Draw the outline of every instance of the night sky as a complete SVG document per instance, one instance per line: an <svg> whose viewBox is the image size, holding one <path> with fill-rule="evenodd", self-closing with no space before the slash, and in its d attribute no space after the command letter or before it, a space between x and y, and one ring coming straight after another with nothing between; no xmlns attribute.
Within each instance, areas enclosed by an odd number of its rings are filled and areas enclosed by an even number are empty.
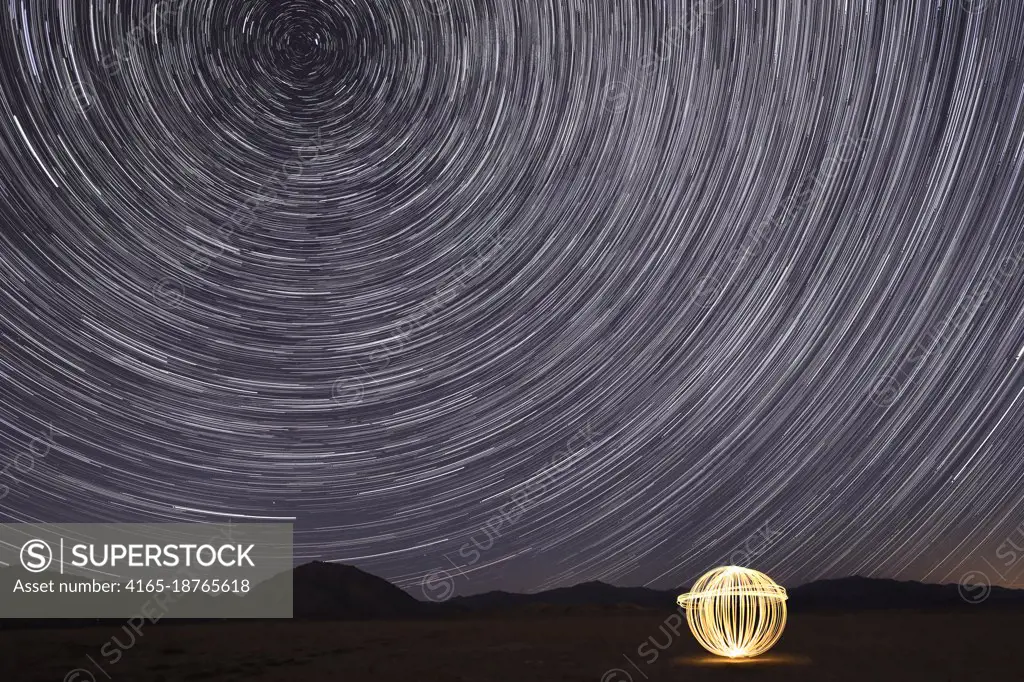
<svg viewBox="0 0 1024 682"><path fill-rule="evenodd" d="M531 591L592 580L676 588L720 563L749 565L786 584L857 574L951 583L979 572L995 583L1024 586L1024 540L1024 114L1024 8L1013 2L662 2L658 0L174 0L5 0L0 43L0 507L4 522L295 520L297 558L351 563L430 599L500 589Z"/></svg>

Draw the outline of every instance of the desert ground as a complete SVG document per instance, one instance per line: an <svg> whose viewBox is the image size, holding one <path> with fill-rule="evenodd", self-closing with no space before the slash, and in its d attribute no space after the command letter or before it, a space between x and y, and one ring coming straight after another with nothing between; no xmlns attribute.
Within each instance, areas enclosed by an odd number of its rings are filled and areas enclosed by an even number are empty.
<svg viewBox="0 0 1024 682"><path fill-rule="evenodd" d="M782 641L762 658L733 663L706 654L672 613L554 615L405 622L229 622L195 625L144 625L134 641L118 626L55 630L20 630L0 632L0 678L6 681L85 682L109 680L131 682L194 680L261 682L353 681L520 682L571 681L612 682L733 680L955 682L967 681L1008 682L1024 679L1024 612L915 613L891 611L853 614L792 614Z"/></svg>

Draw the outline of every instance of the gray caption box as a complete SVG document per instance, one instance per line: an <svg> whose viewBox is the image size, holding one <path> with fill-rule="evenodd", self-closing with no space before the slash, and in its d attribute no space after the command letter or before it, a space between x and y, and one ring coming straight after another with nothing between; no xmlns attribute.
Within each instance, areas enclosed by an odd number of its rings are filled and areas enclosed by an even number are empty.
<svg viewBox="0 0 1024 682"><path fill-rule="evenodd" d="M0 524L0 618L31 619L68 618L120 618L143 617L153 622L165 618L292 618L292 523L170 524Z"/></svg>

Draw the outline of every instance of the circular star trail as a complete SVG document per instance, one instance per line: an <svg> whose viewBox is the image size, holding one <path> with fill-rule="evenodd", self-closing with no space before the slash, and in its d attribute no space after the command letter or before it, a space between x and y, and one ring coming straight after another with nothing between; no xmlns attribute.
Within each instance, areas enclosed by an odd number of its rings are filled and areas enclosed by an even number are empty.
<svg viewBox="0 0 1024 682"><path fill-rule="evenodd" d="M1011 3L947 1L896 8L886 3L418 0L182 0L178 2L8 0L0 40L0 337L0 439L5 459L0 503L7 521L209 521L295 518L297 556L350 562L410 588L440 571L458 592L541 588L593 579L676 587L736 555L784 583L857 573L939 581L982 569L1023 519L1021 395L1024 390L1024 208L1021 197L1024 80L1018 48L1024 13ZM1024 566L991 579L1014 584Z"/></svg>

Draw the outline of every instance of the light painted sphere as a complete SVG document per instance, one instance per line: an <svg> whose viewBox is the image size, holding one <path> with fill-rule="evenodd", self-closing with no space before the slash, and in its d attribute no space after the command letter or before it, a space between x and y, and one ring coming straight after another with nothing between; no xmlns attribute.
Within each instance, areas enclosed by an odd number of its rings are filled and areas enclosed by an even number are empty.
<svg viewBox="0 0 1024 682"><path fill-rule="evenodd" d="M686 609L687 620L692 633L703 647L714 654L729 658L752 657L765 653L779 640L785 627L787 612L786 605L787 595L785 589L761 572L736 566L727 566L713 569L698 579L689 593L679 596L676 602Z"/></svg>

